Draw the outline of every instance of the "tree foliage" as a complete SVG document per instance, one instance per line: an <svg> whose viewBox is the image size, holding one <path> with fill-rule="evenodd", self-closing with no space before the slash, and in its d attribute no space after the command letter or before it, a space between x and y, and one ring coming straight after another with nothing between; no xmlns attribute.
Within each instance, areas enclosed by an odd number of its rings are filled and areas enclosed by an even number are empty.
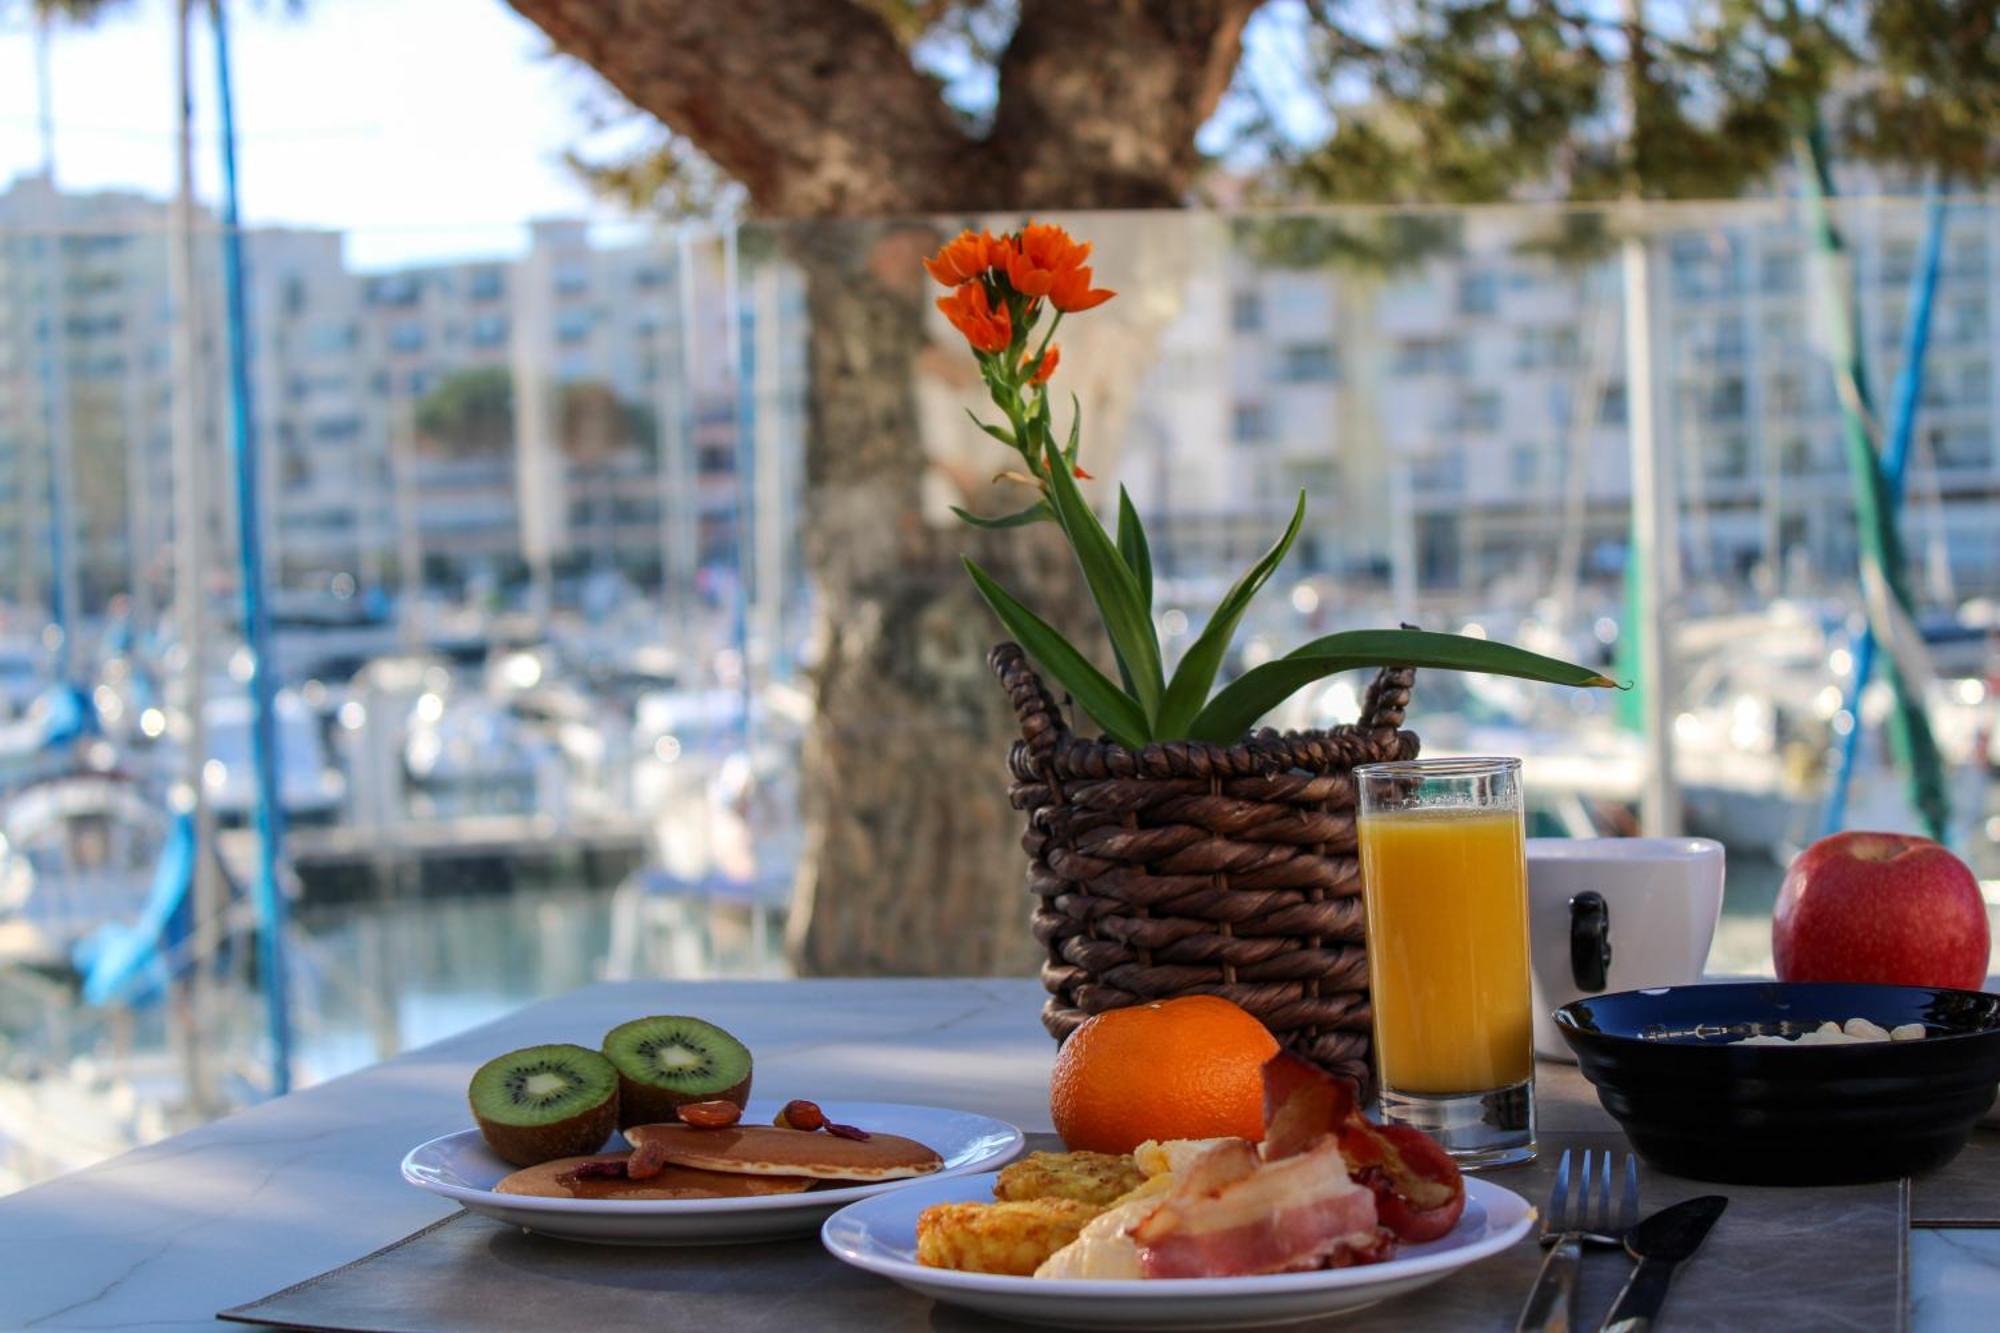
<svg viewBox="0 0 2000 1333"><path fill-rule="evenodd" d="M550 0L509 0L569 54L602 72L610 87L588 104L586 131L646 126L615 150L570 152L569 164L604 192L656 212L709 213L747 201L766 212L840 212L837 189L801 210L780 179L810 166L784 160L784 139L737 122L760 107L785 109L814 123L817 144L873 137L919 162L960 155L974 171L933 173L968 195L980 166L1031 176L1031 158L1058 158L1077 139L1100 169L1133 130L1171 131L1188 163L1248 178L1253 197L1277 202L1476 203L1529 194L1583 199L1731 197L1754 185L1782 161L1799 122L1817 109L1841 130L1838 151L1980 183L2000 168L2000 9L1989 0L1404 0L1012 0L640 0L597 8ZM1159 56L1181 59L1198 116L1187 122L1133 114L1131 126L1093 126L1063 111L1121 104L1117 91L1078 100L1069 84ZM127 0L0 0L0 15L16 7L83 23ZM1103 205L1103 183L1094 199L924 200L922 208ZM710 42L739 47L765 78L728 77ZM796 78L774 60L816 52ZM1252 57L1239 61L1244 24L1252 25ZM853 211L885 211L853 193ZM680 86L655 88L648 67ZM1175 180L1185 203L1199 182ZM837 98L860 112L844 124ZM1092 39L1120 44L1077 51ZM765 110L773 130L790 122Z"/></svg>
<svg viewBox="0 0 2000 1333"><path fill-rule="evenodd" d="M450 374L416 404L412 420L421 446L435 454L456 458L492 457L510 453L516 440L516 401L512 373L503 367L481 367ZM656 416L649 407L619 398L612 386L595 380L562 383L555 398L555 440L567 459L580 466L599 466L629 451L651 459L656 448Z"/></svg>
<svg viewBox="0 0 2000 1333"><path fill-rule="evenodd" d="M448 376L416 403L412 421L422 446L432 452L453 457L492 456L507 453L514 446L515 410L512 374L505 368L487 367L459 371Z"/></svg>
<svg viewBox="0 0 2000 1333"><path fill-rule="evenodd" d="M1817 112L1841 129L1839 149L1849 155L1978 183L2000 168L2000 25L1992 0L1482 0L1408 0L1391 6L1339 0L1253 0L1251 57L1237 64L1218 112L1202 133L1208 177L1245 178L1251 198L1265 202L1474 203L1524 197L1730 198L1752 188L1785 161L1793 133ZM923 80L921 93L947 102L972 147L1007 124L1004 72L1040 43L1047 6L1003 0L856 0L820 7L868 20ZM713 207L728 175L702 158L703 126L671 117L636 155L576 162L603 191L634 203L676 211ZM1075 11L1111 8L1111 0L1074 0ZM1033 143L1007 146L1014 153L1045 151ZM531 18L547 5L519 0Z"/></svg>
<svg viewBox="0 0 2000 1333"><path fill-rule="evenodd" d="M1331 131L1312 143L1275 142L1269 185L1319 199L1467 203L1540 192L1581 199L1730 197L1754 185L1783 161L1800 126L1821 111L1839 112L1850 153L1978 181L1996 165L1991 129L2000 79L1991 0L1715 0L1699 5L1591 0L1414 0L1389 30L1365 39L1336 20L1335 5L1315 1L1305 42L1315 87L1359 89L1346 105L1330 108Z"/></svg>

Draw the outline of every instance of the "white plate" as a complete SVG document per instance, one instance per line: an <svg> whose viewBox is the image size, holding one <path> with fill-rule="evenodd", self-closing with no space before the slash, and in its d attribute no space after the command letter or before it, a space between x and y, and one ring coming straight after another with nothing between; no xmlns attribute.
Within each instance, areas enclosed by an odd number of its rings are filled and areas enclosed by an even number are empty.
<svg viewBox="0 0 2000 1333"><path fill-rule="evenodd" d="M636 1245L684 1245L743 1242L810 1234L832 1213L847 1204L886 1192L1004 1165L1021 1151L1024 1136L1015 1126L986 1116L923 1106L841 1101L823 1103L830 1117L871 1131L904 1136L933 1148L946 1160L942 1171L925 1177L772 1196L697 1200L591 1200L517 1196L494 1193L491 1186L516 1169L490 1152L476 1128L440 1137L414 1148L403 1160L401 1170L405 1180L487 1216L543 1234L573 1240ZM752 1098L743 1116L745 1123L769 1124L783 1102Z"/></svg>
<svg viewBox="0 0 2000 1333"><path fill-rule="evenodd" d="M915 1261L916 1217L933 1203L991 1201L990 1180L980 1179L927 1180L891 1195L850 1204L828 1220L820 1233L827 1249L843 1261L888 1278L931 1299L1029 1323L1087 1327L1136 1327L1154 1329L1251 1327L1298 1322L1355 1310L1426 1285L1515 1244L1528 1233L1536 1217L1535 1209L1513 1191L1468 1177L1466 1208L1455 1230L1437 1241L1403 1247L1395 1259L1375 1265L1246 1278L1150 1280L1050 1280L959 1272L922 1266Z"/></svg>

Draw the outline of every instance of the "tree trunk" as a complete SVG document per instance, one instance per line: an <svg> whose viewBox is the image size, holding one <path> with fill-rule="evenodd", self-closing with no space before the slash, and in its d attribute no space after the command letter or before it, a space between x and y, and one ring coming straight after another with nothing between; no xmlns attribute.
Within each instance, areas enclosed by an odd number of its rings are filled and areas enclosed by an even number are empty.
<svg viewBox="0 0 2000 1333"><path fill-rule="evenodd" d="M969 553L1059 627L1102 641L1083 621L1081 578L1051 526L985 534L927 512L923 496L931 466L918 424L916 386L933 288L918 262L943 239L933 226L825 222L783 230L785 253L807 275L811 396L803 542L813 581L817 630L816 707L800 774L806 838L788 943L799 972L978 974L1024 970L1038 954L1029 933L1019 818L1007 805L1005 756L1015 725L984 655L1002 632L968 582L957 556ZM1199 159L1193 138L1227 86L1255 0L1022 0L1017 28L997 71L1000 93L991 136L973 139L873 6L845 0L510 0L514 8L742 182L761 215L818 218L1173 207L1186 201Z"/></svg>
<svg viewBox="0 0 2000 1333"><path fill-rule="evenodd" d="M915 371L928 338L925 315L933 292L917 260L940 241L931 227L833 222L788 230L788 256L808 278L812 397L806 449L805 552L815 587L816 709L803 758L805 841L788 944L800 972L982 974L1025 969L1037 954L1027 930L1019 819L1006 800L1004 754L1014 727L1003 694L983 663L1000 630L970 585L956 556L968 552L1057 620L1074 622L1081 599L1068 555L1049 526L992 534L937 523L922 510L927 461L917 420Z"/></svg>

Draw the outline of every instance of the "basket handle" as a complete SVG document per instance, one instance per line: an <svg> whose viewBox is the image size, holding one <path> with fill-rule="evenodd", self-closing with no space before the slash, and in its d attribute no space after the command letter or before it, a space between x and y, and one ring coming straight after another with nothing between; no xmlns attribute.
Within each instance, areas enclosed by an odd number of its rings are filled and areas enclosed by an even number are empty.
<svg viewBox="0 0 2000 1333"><path fill-rule="evenodd" d="M990 649L987 665L998 677L1009 698L1024 738L1031 749L1039 753L1051 747L1070 730L1057 702L1029 662L1024 651L1016 642L1005 641Z"/></svg>
<svg viewBox="0 0 2000 1333"><path fill-rule="evenodd" d="M1383 667L1366 690L1357 724L1362 729L1395 730L1401 727L1412 695L1416 670L1408 667Z"/></svg>
<svg viewBox="0 0 2000 1333"><path fill-rule="evenodd" d="M1365 694L1357 725L1364 729L1395 730L1401 727L1413 691L1416 669L1412 667L1382 667ZM1406 630L1415 630L1421 627L1404 622L1399 627Z"/></svg>

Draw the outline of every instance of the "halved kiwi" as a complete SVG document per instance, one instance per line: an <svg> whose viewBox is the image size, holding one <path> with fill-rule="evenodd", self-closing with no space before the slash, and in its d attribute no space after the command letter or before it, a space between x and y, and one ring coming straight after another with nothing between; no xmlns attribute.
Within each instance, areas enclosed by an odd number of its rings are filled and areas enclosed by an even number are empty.
<svg viewBox="0 0 2000 1333"><path fill-rule="evenodd" d="M467 1091L471 1110L488 1145L503 1159L520 1167L598 1151L618 1126L620 1074L602 1054L573 1044L551 1044L526 1048L488 1060L474 1075Z"/></svg>
<svg viewBox="0 0 2000 1333"><path fill-rule="evenodd" d="M602 1051L617 1071L620 1085L619 1127L677 1120L679 1105L708 1100L727 1100L741 1105L746 1101L752 1081L752 1058L747 1048L729 1033L701 1019L685 1016L651 1016L624 1023L605 1034Z"/></svg>

